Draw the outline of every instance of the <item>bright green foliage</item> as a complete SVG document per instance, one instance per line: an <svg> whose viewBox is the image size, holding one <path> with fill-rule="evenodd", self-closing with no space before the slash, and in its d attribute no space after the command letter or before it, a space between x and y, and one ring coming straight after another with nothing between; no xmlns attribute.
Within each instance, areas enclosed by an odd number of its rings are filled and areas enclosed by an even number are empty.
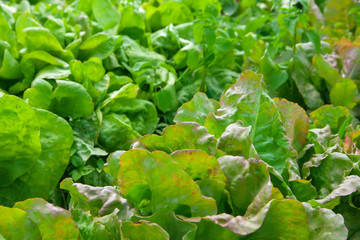
<svg viewBox="0 0 360 240"><path fill-rule="evenodd" d="M155 240L159 239L160 240L164 240L169 239L169 234L155 223L150 223L142 221L138 223L128 222L129 221L124 221L121 226L123 238L138 240L144 239Z"/></svg>
<svg viewBox="0 0 360 240"><path fill-rule="evenodd" d="M247 211L248 207L252 204L251 208L260 209L271 199L272 190L272 186L270 182L270 177L265 163L254 159L247 160L241 157L225 156L219 159L222 171L223 171L227 179L227 188L229 192L233 206L236 215L244 215Z"/></svg>
<svg viewBox="0 0 360 240"><path fill-rule="evenodd" d="M5 0L0 2L0 239L181 239L185 240L220 239L315 239L354 240L360 237L360 146L359 109L360 51L360 6L357 0L200 0L136 0L130 1L98 0L44 1L35 0L13 1Z"/></svg>
<svg viewBox="0 0 360 240"><path fill-rule="evenodd" d="M332 240L341 239L346 239L348 235L348 232L343 223L343 217L334 213L328 209L318 207L312 208L308 203L303 203L308 218L310 234L310 239L334 239ZM322 225L326 225L329 230L328 232L319 231Z"/></svg>
<svg viewBox="0 0 360 240"><path fill-rule="evenodd" d="M70 148L73 142L73 137L71 128L65 120L51 113L44 110L31 111L35 113L34 119L40 127L40 133L41 153L35 160L35 161L28 170L9 185L0 188L0 197L7 205L11 205L17 201L24 200L31 197L40 197L48 199L53 192L62 176L64 173L69 161ZM6 179L5 182L10 182L10 179ZM39 187L33 188L34 185ZM6 177L5 173L3 176Z"/></svg>
<svg viewBox="0 0 360 240"><path fill-rule="evenodd" d="M196 94L195 94L193 99L189 102L184 104L178 109L177 114L174 119L174 122L178 123L179 122L196 122L202 125L205 123L205 120L209 113L214 112L219 108L219 103L211 99L207 98L205 94L204 94L200 92Z"/></svg>
<svg viewBox="0 0 360 240"><path fill-rule="evenodd" d="M356 95L358 94L358 90L356 84L350 79L344 79L339 82L335 84L330 93L330 98L332 102L335 106L343 106L348 108L351 109L356 105Z"/></svg>
<svg viewBox="0 0 360 240"><path fill-rule="evenodd" d="M35 112L31 108L31 107L22 100L14 96L4 94L0 99L0 122L1 126L0 145L2 149L0 175L1 177L0 186L4 187L8 186L15 181L15 179L22 175L32 167L36 160L40 156L41 150L39 124L36 118Z"/></svg>
<svg viewBox="0 0 360 240"><path fill-rule="evenodd" d="M328 125L333 133L337 133L346 126L350 123L352 117L349 111L349 110L344 107L335 107L331 105L326 105L310 113L310 121L311 125L310 126L314 128L322 128Z"/></svg>
<svg viewBox="0 0 360 240"><path fill-rule="evenodd" d="M24 95L25 99L29 99L29 103L34 107L41 108L52 111L62 117L70 117L75 118L86 117L91 115L93 111L93 104L90 96L83 87L79 84L74 82L59 80L57 82L57 87L52 91L51 85L47 82L43 80L39 80L39 82L36 82L33 88L27 90Z"/></svg>
<svg viewBox="0 0 360 240"><path fill-rule="evenodd" d="M156 213L153 215L149 217L137 216L133 216L131 220L139 222L138 221L142 220L155 223L162 227L169 235L171 239L175 239L178 240L186 238L192 239L194 234L196 230L196 228L195 224L189 223L184 221L176 216L173 212L168 212L170 213Z"/></svg>
<svg viewBox="0 0 360 240"><path fill-rule="evenodd" d="M288 141L285 137L285 132L275 102L267 95L264 83L259 75L255 75L253 72L247 71L240 78L237 83L228 89L223 95L220 102L220 107L217 111L217 115L210 115L205 123L205 127L209 128L209 132L217 136L225 131L224 127L237 121L241 121L244 127L251 127L249 137L253 144L260 158L274 167L277 171L282 172L285 165L285 161L289 154L290 147Z"/></svg>
<svg viewBox="0 0 360 240"><path fill-rule="evenodd" d="M179 214L194 216L204 216L216 213L216 206L214 200L202 196L199 188L191 178L181 170L180 166L174 163L169 155L160 151L156 151L151 153L145 150L135 149L121 155L120 161L121 163L118 175L119 183L122 194L128 198L140 209L143 214L148 215L157 212L179 211Z"/></svg>

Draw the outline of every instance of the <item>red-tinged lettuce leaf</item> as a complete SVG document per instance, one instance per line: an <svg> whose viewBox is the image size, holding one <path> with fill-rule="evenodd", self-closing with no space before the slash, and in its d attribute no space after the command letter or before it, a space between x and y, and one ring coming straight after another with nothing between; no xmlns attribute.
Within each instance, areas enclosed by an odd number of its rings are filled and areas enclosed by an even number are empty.
<svg viewBox="0 0 360 240"><path fill-rule="evenodd" d="M331 129L331 130L334 134L339 133L340 129L344 128L348 125L351 123L352 116L347 108L339 106L336 107L331 105L325 105L310 113L310 128L323 128L327 125L329 125Z"/></svg>
<svg viewBox="0 0 360 240"><path fill-rule="evenodd" d="M355 83L350 79L342 79L341 81L337 82L331 90L330 95L331 102L336 106L343 106L348 108L351 109L355 107L357 99L356 98L358 93L358 89Z"/></svg>
<svg viewBox="0 0 360 240"><path fill-rule="evenodd" d="M293 200L273 200L254 216L244 217L239 216L235 217L227 214L223 214L210 216L200 219L188 219L186 220L194 222L198 225L197 238L195 239L219 239L218 236L225 237L220 239L275 239L302 239L306 240L310 239L310 233L307 219L307 215L303 206L299 201ZM216 229L218 231L212 231L212 229ZM206 236L208 238L202 238ZM210 232L214 234L209 234Z"/></svg>
<svg viewBox="0 0 360 240"><path fill-rule="evenodd" d="M253 143L250 137L251 126L243 127L240 121L238 122L231 124L226 128L224 132L218 140L217 147L220 151L221 150L227 154L235 156L243 156L247 159L252 158L260 159L253 145Z"/></svg>
<svg viewBox="0 0 360 240"><path fill-rule="evenodd" d="M330 194L325 197L321 199L317 199L308 201L313 207L319 206L324 207L331 209L332 209L340 203L340 198L344 196L347 196L355 192L360 190L360 177L355 175L350 175L345 178L343 182L334 189Z"/></svg>
<svg viewBox="0 0 360 240"><path fill-rule="evenodd" d="M135 223L127 221L122 222L121 227L121 232L124 239L139 240L147 239L150 240L169 240L170 238L168 233L162 228L159 225L145 221L141 220L139 223Z"/></svg>
<svg viewBox="0 0 360 240"><path fill-rule="evenodd" d="M185 149L187 150L180 150L176 151L171 154L172 160L180 165L181 169L185 171L193 180L208 179L212 179L221 181L225 181L225 177L220 168L218 160L213 156L208 155L205 151L199 150L191 150Z"/></svg>
<svg viewBox="0 0 360 240"><path fill-rule="evenodd" d="M189 239L195 239L192 237L194 237L196 229L196 225L192 223L184 221L176 216L173 212L170 212L166 213L156 213L153 215L148 217L138 216L137 215L133 216L131 220L134 221L138 222L142 220L145 221L157 224L161 227L169 234L171 240L172 239L176 240Z"/></svg>
<svg viewBox="0 0 360 240"><path fill-rule="evenodd" d="M186 174L177 163L173 162L171 157L164 152L156 151L151 153L145 150L137 149L132 149L120 156L120 170L118 174L119 185L121 189L122 194L139 208L145 216L157 212L163 212L174 211L182 215L199 216L211 215L216 213L216 204L214 199L203 197L199 188L189 175Z"/></svg>
<svg viewBox="0 0 360 240"><path fill-rule="evenodd" d="M275 98L274 100L277 106L280 113L281 119L283 121L286 132L286 136L290 139L291 146L297 151L301 151L300 150L306 142L306 138L308 133L309 119L304 109L297 104L290 102L285 99L281 99Z"/></svg>
<svg viewBox="0 0 360 240"><path fill-rule="evenodd" d="M201 126L197 123L191 122L187 122L169 126L164 129L162 136L154 135L147 135L139 139L133 146L133 148L139 148L146 149L150 151L160 150L167 153L171 153L178 150L187 149L199 149L204 151L213 156L216 154L216 140L213 135L210 135L205 127Z"/></svg>
<svg viewBox="0 0 360 240"><path fill-rule="evenodd" d="M251 126L250 136L256 151L261 159L269 164L281 173L285 167L285 161L289 156L291 148L285 134L285 130L275 103L267 94L261 75L257 75L250 71L246 71L241 75L240 79L223 94L220 101L220 107L217 111L217 115L210 114L206 121L204 126L213 134L218 138L225 131L227 126L238 121L242 121L244 127Z"/></svg>
<svg viewBox="0 0 360 240"><path fill-rule="evenodd" d="M332 211L328 209L318 207L312 208L310 204L306 203L302 203L305 208L307 214L309 230L310 230L310 239L323 240L346 240L348 235L348 231L344 223L344 218L340 214L336 214Z"/></svg>
<svg viewBox="0 0 360 240"><path fill-rule="evenodd" d="M27 217L27 213L25 211L15 208L11 208L0 206L0 231L2 236L6 239L24 239L33 240L42 239L40 232L37 226L31 219Z"/></svg>
<svg viewBox="0 0 360 240"><path fill-rule="evenodd" d="M360 146L360 129L349 133L350 138L355 144L357 149L358 148L359 150Z"/></svg>
<svg viewBox="0 0 360 240"><path fill-rule="evenodd" d="M36 160L34 165L24 174L8 187L0 188L0 198L5 200L9 206L18 201L26 200L26 198L37 197L48 199L61 179L69 162L70 156L70 151L73 141L73 131L67 122L63 119L54 114L44 110L35 110L37 122L40 126L40 139L42 151L40 156Z"/></svg>
<svg viewBox="0 0 360 240"><path fill-rule="evenodd" d="M335 45L335 49L340 56L342 60L343 66L343 72L347 78L359 80L360 78L360 44L359 40L352 42L344 37Z"/></svg>
<svg viewBox="0 0 360 240"><path fill-rule="evenodd" d="M249 213L252 214L260 210L271 200L272 192L272 185L270 180L270 176L265 163L259 160L251 159L248 160L242 157L228 156L224 156L218 159L222 170L227 178L226 187L230 195L232 206L236 215L244 215L250 207Z"/></svg>
<svg viewBox="0 0 360 240"><path fill-rule="evenodd" d="M77 228L70 212L64 209L55 206L49 203L42 199L34 198L21 202L17 202L14 206L14 208L21 209L27 213L27 218L31 219L37 226L40 232L42 239L78 239L79 234L79 230Z"/></svg>
<svg viewBox="0 0 360 240"><path fill-rule="evenodd" d="M329 154L319 161L318 166L310 167L310 178L312 179L312 183L316 188L319 194L319 197L322 198L329 194L340 185L347 174L352 169L353 165L352 161L344 154L335 152Z"/></svg>
<svg viewBox="0 0 360 240"><path fill-rule="evenodd" d="M177 111L177 113L174 119L175 124L176 123L185 122L196 122L200 124L200 125L204 125L206 117L207 117L209 113L214 112L219 108L219 103L213 99L209 99L204 93L200 92L199 92L194 95L193 99L187 103L183 104Z"/></svg>
<svg viewBox="0 0 360 240"><path fill-rule="evenodd" d="M90 211L91 215L96 216L103 216L107 215L111 213L116 209L121 210L117 215L126 220L130 218L133 214L133 208L132 210L126 200L122 197L120 193L116 188L108 186L104 187L95 187L78 183L74 183L71 178L65 178L61 183L59 188L69 191L71 196L70 209L80 209L84 211Z"/></svg>
<svg viewBox="0 0 360 240"><path fill-rule="evenodd" d="M16 179L30 169L35 163L37 158L40 156L41 150L39 123L37 119L35 111L32 110L31 107L18 97L5 94L0 99L0 147L1 151L0 162L0 186L3 187L8 186L13 183Z"/></svg>

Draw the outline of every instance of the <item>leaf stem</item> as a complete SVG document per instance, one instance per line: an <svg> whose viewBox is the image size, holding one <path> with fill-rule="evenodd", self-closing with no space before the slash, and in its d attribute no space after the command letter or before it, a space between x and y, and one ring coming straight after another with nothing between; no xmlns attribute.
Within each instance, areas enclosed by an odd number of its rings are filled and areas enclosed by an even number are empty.
<svg viewBox="0 0 360 240"><path fill-rule="evenodd" d="M206 47L205 42L203 37L203 64L204 62L203 67L204 68L203 71L202 78L200 87L199 91L201 92L205 92L205 85L206 69L206 65L205 61L206 57Z"/></svg>

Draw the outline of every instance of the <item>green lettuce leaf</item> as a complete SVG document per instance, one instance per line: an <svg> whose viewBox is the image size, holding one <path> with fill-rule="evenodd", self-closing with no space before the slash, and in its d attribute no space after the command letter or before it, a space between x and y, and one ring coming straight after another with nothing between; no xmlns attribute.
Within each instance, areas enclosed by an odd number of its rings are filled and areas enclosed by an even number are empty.
<svg viewBox="0 0 360 240"><path fill-rule="evenodd" d="M217 111L217 115L211 113L207 118L204 126L213 134L218 137L223 133L228 125L237 121L242 121L242 125L245 127L251 126L251 130L249 135L260 158L272 166L281 173L285 167L285 160L290 156L290 146L285 134L285 130L275 103L267 94L262 77L250 71L246 71L241 76L237 83L228 89L222 96L220 102L220 107Z"/></svg>
<svg viewBox="0 0 360 240"><path fill-rule="evenodd" d="M104 30L110 29L116 26L119 22L119 15L114 6L113 6L111 1L109 0L100 1L92 0L91 3L91 8L96 19L100 25Z"/></svg>
<svg viewBox="0 0 360 240"><path fill-rule="evenodd" d="M2 149L2 153L0 157L1 164L0 171L0 186L5 187L11 184L19 177L29 170L35 163L41 153L40 130L39 131L40 125L37 119L35 111L27 104L24 101L17 97L5 94L0 99L0 148Z"/></svg>
<svg viewBox="0 0 360 240"><path fill-rule="evenodd" d="M87 60L94 57L101 59L104 59L110 56L110 55L114 50L117 40L117 39L108 35L108 34L104 32L100 32L93 35L92 35L79 45L78 50L77 57L81 60Z"/></svg>
<svg viewBox="0 0 360 240"><path fill-rule="evenodd" d="M135 131L142 135L147 134L153 133L155 130L158 122L158 118L156 109L153 103L142 99L126 98L121 98L119 97L113 101L103 107L103 113L106 114L112 112L118 114L125 114L130 121L132 126Z"/></svg>
<svg viewBox="0 0 360 240"><path fill-rule="evenodd" d="M176 123L185 122L196 122L200 124L200 125L204 125L206 117L207 117L209 113L214 112L219 108L219 103L216 101L208 98L204 93L200 92L199 92L194 95L194 96L192 100L187 103L183 104L177 111L177 113L174 119L175 124Z"/></svg>
<svg viewBox="0 0 360 240"><path fill-rule="evenodd" d="M117 150L126 149L126 150L130 148L131 144L141 137L139 133L132 128L131 122L127 116L123 114L118 114L113 113L104 115L101 127L99 137L99 143L106 148L109 152ZM119 136L123 136L120 139Z"/></svg>
<svg viewBox="0 0 360 240"><path fill-rule="evenodd" d="M93 114L94 109L94 105L90 96L83 86L75 82L68 81L64 80L56 80L57 87L52 91L52 85L43 80L39 79L33 83L33 88L27 89L24 94L24 99L28 99L30 105L34 107L41 108L51 111L62 117L68 118L69 117L76 119L76 118L87 117Z"/></svg>
<svg viewBox="0 0 360 240"><path fill-rule="evenodd" d="M235 156L243 156L247 159L252 158L260 159L256 151L250 138L250 134L251 128L250 126L246 127L242 127L240 120L238 122L231 124L226 128L224 132L218 140L217 148L228 154Z"/></svg>
<svg viewBox="0 0 360 240"><path fill-rule="evenodd" d="M57 57L66 61L68 61L74 58L74 57L71 52L64 50L63 49L61 45L58 41L51 33L48 29L40 27L29 27L23 30L26 43L27 51L29 52L41 50L46 52L53 56Z"/></svg>
<svg viewBox="0 0 360 240"><path fill-rule="evenodd" d="M51 113L44 110L35 110L37 122L40 126L41 155L36 160L30 169L16 180L15 182L7 187L0 188L0 198L5 200L6 203L11 205L18 201L33 197L40 197L48 199L54 190L64 173L70 158L70 149L73 142L73 133L68 123L63 119Z"/></svg>
<svg viewBox="0 0 360 240"><path fill-rule="evenodd" d="M326 239L333 240L346 240L348 235L348 231L344 223L344 219L340 214L336 214L332 211L328 209L320 208L321 207L312 208L310 204L306 203L302 203L304 206L307 214L310 233L311 235L309 239L313 239L326 240Z"/></svg>
<svg viewBox="0 0 360 240"><path fill-rule="evenodd" d="M197 239L204 239L203 237L207 237L206 239L219 239L218 236L222 239L295 239L310 239L310 231L309 231L307 215L304 208L301 203L295 200L272 200L256 215L245 217L238 216L236 217L226 214L215 215L196 220L188 219L188 221L195 221L198 226L197 235Z"/></svg>
<svg viewBox="0 0 360 240"><path fill-rule="evenodd" d="M216 205L214 199L203 197L199 188L193 180L181 169L179 165L172 161L171 157L164 152L156 151L151 153L145 150L137 149L133 149L121 155L120 160L120 169L118 175L119 185L124 196L129 199L141 210L144 215L148 215L157 212L166 212L175 210L176 213L195 216L201 216L210 215L216 213Z"/></svg>
<svg viewBox="0 0 360 240"><path fill-rule="evenodd" d="M330 105L325 105L310 113L310 128L323 128L327 126L325 125L329 125L333 134L340 133L340 129L342 129L349 125L352 119L352 117L349 111L349 110L344 107L338 106L337 107Z"/></svg>
<svg viewBox="0 0 360 240"><path fill-rule="evenodd" d="M355 83L350 79L342 79L341 81L337 82L331 90L330 95L331 102L336 106L342 106L346 107L350 109L354 108L357 103L357 99L356 98L358 93L358 89Z"/></svg>
<svg viewBox="0 0 360 240"><path fill-rule="evenodd" d="M313 207L319 206L328 208L332 209L340 203L340 198L344 196L347 196L359 190L360 188L360 177L355 175L350 175L345 178L343 182L336 187L330 194L321 199L317 199L308 201L312 206Z"/></svg>
<svg viewBox="0 0 360 240"><path fill-rule="evenodd" d="M270 176L265 163L261 161L253 159L246 160L242 157L228 156L224 156L218 159L222 170L227 178L226 185L227 189L229 192L235 215L244 215L247 211L250 205L252 205L250 211L251 212L261 209L264 206L270 201L272 193L272 185L270 180Z"/></svg>
<svg viewBox="0 0 360 240"><path fill-rule="evenodd" d="M340 153L331 153L328 155L313 167L310 168L310 177L312 180L312 184L317 188L320 198L327 196L329 194L340 185L347 174L352 168L353 164L351 160L344 154Z"/></svg>
<svg viewBox="0 0 360 240"><path fill-rule="evenodd" d="M120 222L117 216L117 209L115 209L113 213L100 217L92 216L89 211L84 211L81 209L71 209L71 213L76 224L79 229L81 237L84 239L94 239L117 240L121 240L120 227Z"/></svg>
<svg viewBox="0 0 360 240"><path fill-rule="evenodd" d="M148 217L138 216L136 215L132 217L132 221L136 221L138 222L141 220L150 222L155 223L161 227L169 234L171 240L172 239L176 240L189 239L194 239L190 236L193 236L196 229L196 225L189 222L184 221L176 216L173 212L170 212L166 213L156 213L153 215Z"/></svg>
<svg viewBox="0 0 360 240"><path fill-rule="evenodd" d="M304 100L306 105L311 109L316 109L324 105L324 101L322 99L319 91L315 87L312 83L310 78L309 71L312 65L311 60L312 56L315 55L315 46L311 43L304 43L296 45L296 52L294 56L293 67L292 65L293 70L291 73L291 77L294 81L300 93Z"/></svg>
<svg viewBox="0 0 360 240"><path fill-rule="evenodd" d="M144 239L155 240L166 240L170 239L168 233L162 228L158 225L154 223L150 223L142 220L138 223L135 223L127 221L122 222L121 227L121 231L124 238L129 239L140 240Z"/></svg>

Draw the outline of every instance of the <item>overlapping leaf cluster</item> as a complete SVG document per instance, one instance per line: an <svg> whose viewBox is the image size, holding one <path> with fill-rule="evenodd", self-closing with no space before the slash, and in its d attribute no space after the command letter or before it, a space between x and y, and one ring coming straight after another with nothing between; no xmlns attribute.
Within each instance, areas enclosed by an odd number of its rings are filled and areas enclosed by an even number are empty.
<svg viewBox="0 0 360 240"><path fill-rule="evenodd" d="M90 0L44 1L0 1L0 239L337 239L357 239L360 235L360 185L359 152L360 144L358 86L360 78L359 3L354 0L237 1L233 0L166 0L102 1Z"/></svg>

